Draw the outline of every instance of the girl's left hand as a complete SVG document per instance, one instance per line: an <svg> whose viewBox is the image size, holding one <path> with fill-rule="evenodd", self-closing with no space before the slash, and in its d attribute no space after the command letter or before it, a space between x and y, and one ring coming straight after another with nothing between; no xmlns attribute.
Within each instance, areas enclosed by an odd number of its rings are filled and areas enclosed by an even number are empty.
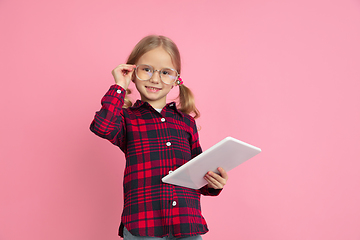
<svg viewBox="0 0 360 240"><path fill-rule="evenodd" d="M228 176L226 172L223 168L219 167L218 170L220 173L220 175L210 171L204 176L204 178L208 183L208 188L221 189L224 187L228 179Z"/></svg>

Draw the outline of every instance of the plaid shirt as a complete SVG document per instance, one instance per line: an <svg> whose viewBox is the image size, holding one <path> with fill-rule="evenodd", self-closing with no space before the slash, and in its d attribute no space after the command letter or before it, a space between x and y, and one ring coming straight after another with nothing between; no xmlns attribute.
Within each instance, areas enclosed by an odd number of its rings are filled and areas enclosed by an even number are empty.
<svg viewBox="0 0 360 240"><path fill-rule="evenodd" d="M174 102L167 104L159 114L149 103L138 100L131 108L122 108L126 91L118 85L113 85L103 98L101 110L97 112L90 128L95 134L108 140L119 147L126 155L126 165L124 173L123 189L124 193L124 206L118 235L122 236L124 226L135 236L163 237L171 233L176 237L185 237L207 233L208 229L205 220L201 214L200 201L200 194L217 196L221 190L210 189L206 186L198 190L163 183L160 179L202 152L199 141L195 120L190 116L179 111Z"/></svg>

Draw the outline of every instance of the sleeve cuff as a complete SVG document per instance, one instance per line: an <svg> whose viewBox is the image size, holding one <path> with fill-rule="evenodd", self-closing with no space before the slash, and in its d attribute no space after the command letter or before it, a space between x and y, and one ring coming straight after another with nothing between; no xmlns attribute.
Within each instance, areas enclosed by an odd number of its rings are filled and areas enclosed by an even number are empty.
<svg viewBox="0 0 360 240"><path fill-rule="evenodd" d="M120 86L116 84L115 84L111 86L109 90L106 94L107 95L113 96L116 97L120 97L125 98L126 92L126 90Z"/></svg>
<svg viewBox="0 0 360 240"><path fill-rule="evenodd" d="M214 196L218 196L222 190L223 189L217 189L209 188L207 185L205 186L200 189L201 193L201 194L205 195Z"/></svg>
<svg viewBox="0 0 360 240"><path fill-rule="evenodd" d="M115 84L110 87L110 88L102 99L101 102L102 106L106 108L116 116L120 115L122 111L122 108L124 104L125 94L126 96L126 90L121 87L121 86Z"/></svg>

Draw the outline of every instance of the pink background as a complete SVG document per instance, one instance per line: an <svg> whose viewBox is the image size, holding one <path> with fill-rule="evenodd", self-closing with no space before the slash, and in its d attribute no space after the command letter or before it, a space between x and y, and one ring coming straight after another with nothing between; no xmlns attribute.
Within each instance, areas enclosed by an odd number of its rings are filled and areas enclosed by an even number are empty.
<svg viewBox="0 0 360 240"><path fill-rule="evenodd" d="M204 240L227 239L262 240L339 239L360 240L360 93L360 2L356 0L303 0L179 1L96 1L0 0L0 77L1 101L0 148L0 240L43 240L116 239L122 206L122 174L124 166L124 156L118 148L92 134L88 129L95 112L100 108L100 100L112 83L111 69L124 61L137 41L147 34L162 34L170 37L178 44L183 58L183 80L194 92L202 116L198 121L202 146L206 149L223 138L230 135L262 148L262 153L229 173L230 180L220 197L202 197L203 212L210 229Z"/></svg>

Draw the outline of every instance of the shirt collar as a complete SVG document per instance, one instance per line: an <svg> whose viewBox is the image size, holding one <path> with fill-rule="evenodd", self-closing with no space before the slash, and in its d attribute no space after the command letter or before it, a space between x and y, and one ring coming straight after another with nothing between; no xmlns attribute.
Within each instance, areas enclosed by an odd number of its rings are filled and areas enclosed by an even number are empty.
<svg viewBox="0 0 360 240"><path fill-rule="evenodd" d="M148 102L140 101L142 100L137 100L133 106L129 108L134 109L136 109L142 107L149 107L153 108L152 107ZM170 108L174 110L176 112L181 116L183 117L184 115L181 111L177 109L176 104L175 102L171 102L167 104L166 104L164 108L162 109Z"/></svg>

